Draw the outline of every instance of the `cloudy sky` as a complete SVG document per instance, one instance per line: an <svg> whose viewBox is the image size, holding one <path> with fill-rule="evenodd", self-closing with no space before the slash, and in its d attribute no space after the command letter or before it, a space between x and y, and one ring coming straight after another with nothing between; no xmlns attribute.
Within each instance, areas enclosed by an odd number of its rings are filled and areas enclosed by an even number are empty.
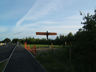
<svg viewBox="0 0 96 72"><path fill-rule="evenodd" d="M96 0L0 0L0 40L1 40L7 37L11 38L15 38L17 37L19 38L32 36L30 37L42 37L40 36L36 36L35 33L35 32L39 31L41 32L49 30L47 31L51 32L57 32L59 36L59 34L65 34L65 35L69 33L70 32L75 33L78 29L82 27L81 23L82 19L82 16L80 16L80 11L81 11L86 14L87 12L92 13L96 7Z"/></svg>

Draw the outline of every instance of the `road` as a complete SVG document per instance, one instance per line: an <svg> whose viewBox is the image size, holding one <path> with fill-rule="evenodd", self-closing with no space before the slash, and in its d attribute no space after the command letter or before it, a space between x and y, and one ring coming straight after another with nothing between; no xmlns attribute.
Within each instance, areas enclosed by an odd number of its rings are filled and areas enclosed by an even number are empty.
<svg viewBox="0 0 96 72"><path fill-rule="evenodd" d="M7 59L7 57L8 59L15 46L15 44L12 44L10 43L4 46L0 46L0 62L1 62Z"/></svg>
<svg viewBox="0 0 96 72"><path fill-rule="evenodd" d="M46 72L44 68L40 65L32 55L31 53L30 53L21 46L19 45L17 45L12 54L9 58L9 61L4 70L4 72Z"/></svg>

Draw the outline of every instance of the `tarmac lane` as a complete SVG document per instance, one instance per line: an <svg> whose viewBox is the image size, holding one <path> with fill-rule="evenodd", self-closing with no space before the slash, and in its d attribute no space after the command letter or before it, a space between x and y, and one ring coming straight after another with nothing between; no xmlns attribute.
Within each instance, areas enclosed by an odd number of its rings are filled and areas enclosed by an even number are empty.
<svg viewBox="0 0 96 72"><path fill-rule="evenodd" d="M1 62L9 58L10 55L16 45L14 44L10 44L12 43L8 44L4 46L0 46L0 62Z"/></svg>
<svg viewBox="0 0 96 72"><path fill-rule="evenodd" d="M12 55L9 60L9 61L4 70L4 72L46 72L44 68L40 65L32 55L32 54L27 51L26 49L19 45L15 48L15 49Z"/></svg>

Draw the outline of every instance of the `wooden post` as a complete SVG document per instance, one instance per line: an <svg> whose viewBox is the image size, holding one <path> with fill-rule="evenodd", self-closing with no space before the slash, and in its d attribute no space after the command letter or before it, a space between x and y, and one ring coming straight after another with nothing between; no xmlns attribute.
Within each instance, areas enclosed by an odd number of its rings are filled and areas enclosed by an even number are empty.
<svg viewBox="0 0 96 72"><path fill-rule="evenodd" d="M36 45L34 45L32 49L32 53L36 56Z"/></svg>
<svg viewBox="0 0 96 72"><path fill-rule="evenodd" d="M54 56L54 47L52 42L51 45L52 53Z"/></svg>
<svg viewBox="0 0 96 72"><path fill-rule="evenodd" d="M70 45L71 47L69 49L69 58L70 68L70 72L71 72L72 68L72 64L71 61L72 63L71 58L71 49L72 45L70 41Z"/></svg>

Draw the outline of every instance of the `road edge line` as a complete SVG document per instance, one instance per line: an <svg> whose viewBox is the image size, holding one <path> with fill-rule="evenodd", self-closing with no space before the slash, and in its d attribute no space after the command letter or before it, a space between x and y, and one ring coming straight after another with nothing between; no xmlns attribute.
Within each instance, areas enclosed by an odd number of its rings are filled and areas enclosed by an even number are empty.
<svg viewBox="0 0 96 72"><path fill-rule="evenodd" d="M13 53L15 50L17 46L17 43L13 50L8 59L7 63L4 68L2 72L4 72L11 58Z"/></svg>

